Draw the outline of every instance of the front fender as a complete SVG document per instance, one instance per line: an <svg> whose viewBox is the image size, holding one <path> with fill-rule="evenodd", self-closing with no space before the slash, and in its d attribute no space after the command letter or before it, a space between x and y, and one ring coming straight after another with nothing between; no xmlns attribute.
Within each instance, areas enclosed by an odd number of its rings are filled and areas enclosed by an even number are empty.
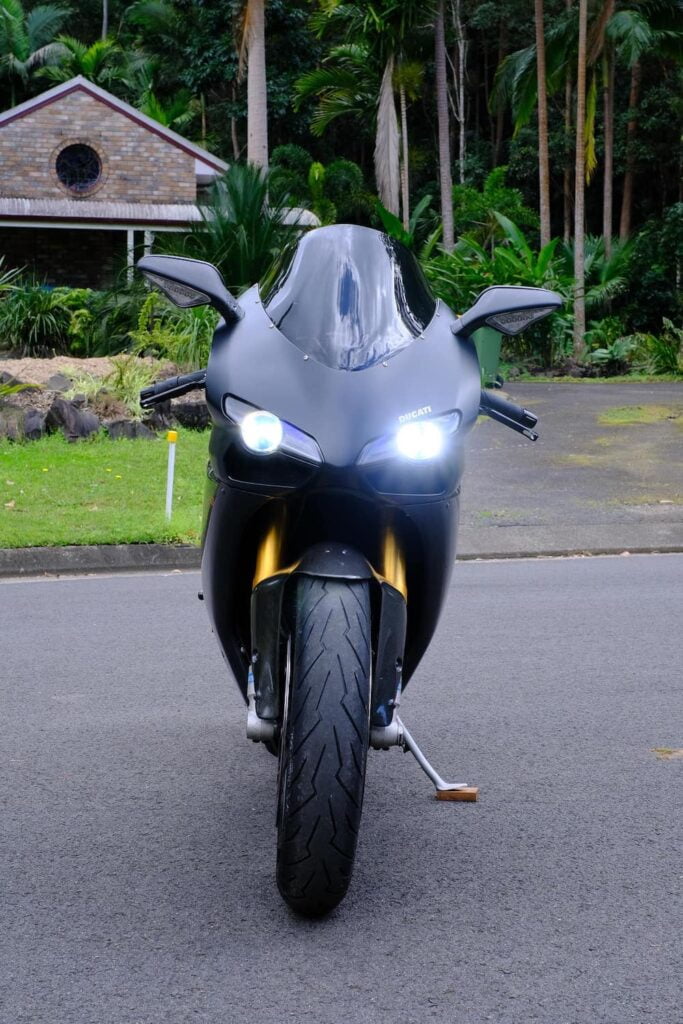
<svg viewBox="0 0 683 1024"><path fill-rule="evenodd" d="M294 566L259 582L252 591L251 606L252 666L254 677L257 717L276 722L281 718L285 676L288 632L286 611L288 594L295 585L297 576L303 575L354 582L367 581L371 588L372 608L372 638L373 673L371 705L371 727L384 726L391 724L395 701L400 683L406 633L407 611L405 599L398 590L376 573L365 557L353 548L341 544L323 543L312 546Z"/></svg>

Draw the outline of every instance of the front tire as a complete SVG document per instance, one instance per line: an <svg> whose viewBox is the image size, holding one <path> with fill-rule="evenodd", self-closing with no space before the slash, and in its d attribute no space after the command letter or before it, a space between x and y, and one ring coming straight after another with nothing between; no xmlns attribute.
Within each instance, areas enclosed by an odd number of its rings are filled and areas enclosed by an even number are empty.
<svg viewBox="0 0 683 1024"><path fill-rule="evenodd" d="M278 818L277 883L282 896L293 910L307 916L319 916L333 909L346 895L352 873L361 816L369 735L369 703L371 672L370 592L367 581L351 582L302 576L297 579L293 605L289 675L281 740Z"/></svg>

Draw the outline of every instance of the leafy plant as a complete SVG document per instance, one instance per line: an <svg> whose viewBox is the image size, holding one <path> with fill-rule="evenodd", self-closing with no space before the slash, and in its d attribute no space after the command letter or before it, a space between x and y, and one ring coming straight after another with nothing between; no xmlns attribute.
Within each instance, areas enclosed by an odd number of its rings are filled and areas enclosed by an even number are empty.
<svg viewBox="0 0 683 1024"><path fill-rule="evenodd" d="M268 176L254 165L235 163L212 187L209 203L201 207L202 221L193 226L191 233L183 245L186 254L210 262L217 266L230 289L239 292L259 280L287 240L299 229L284 223L285 204L282 198L276 200L268 195Z"/></svg>
<svg viewBox="0 0 683 1024"><path fill-rule="evenodd" d="M68 346L68 333L72 314L59 293L34 283L13 288L0 304L0 337L6 347L19 350L22 356L38 356L67 351Z"/></svg>
<svg viewBox="0 0 683 1024"><path fill-rule="evenodd" d="M4 265L4 257L0 256L0 297L5 292L9 291L14 287L14 283L18 278L20 271L15 268L9 268L6 270L3 269Z"/></svg>
<svg viewBox="0 0 683 1024"><path fill-rule="evenodd" d="M139 401L139 393L141 389L149 385L155 377L155 368L141 361L133 354L112 359L113 370L103 380L102 385L121 401L135 418L140 419L142 415L142 411Z"/></svg>
<svg viewBox="0 0 683 1024"><path fill-rule="evenodd" d="M217 312L210 307L196 307L186 310L180 310L166 302L158 293L151 292L140 310L137 329L131 332L135 345L134 351L170 361L183 371L198 369L207 365L214 331L219 318Z"/></svg>
<svg viewBox="0 0 683 1024"><path fill-rule="evenodd" d="M92 316L90 333L86 331L83 350L77 354L88 355L107 355L119 353L129 347L132 339L131 332L135 330L141 309L149 294L147 287L139 274L130 284L101 292L93 292L89 301L88 309Z"/></svg>
<svg viewBox="0 0 683 1024"><path fill-rule="evenodd" d="M466 234L485 246L490 245L493 240L503 235L497 213L502 215L521 228L536 228L538 224L538 215L531 209L525 205L522 194L519 190L506 184L507 166L499 166L489 173L480 191L471 185L458 184L453 187L453 203L454 225L456 235Z"/></svg>
<svg viewBox="0 0 683 1024"><path fill-rule="evenodd" d="M674 325L672 321L665 317L663 321L663 332L659 335L644 333L638 333L623 340L632 342L636 353L634 361L636 368L655 375L666 374L683 374L683 329Z"/></svg>
<svg viewBox="0 0 683 1024"><path fill-rule="evenodd" d="M416 244L418 233L428 219L424 216L432 203L432 195L425 195L417 204L412 211L409 221L409 228L406 232L400 219L382 205L381 200L376 200L376 212L387 234L401 242L408 248L413 249ZM431 255L442 233L442 227L440 223L426 240L420 254L421 258L425 261Z"/></svg>

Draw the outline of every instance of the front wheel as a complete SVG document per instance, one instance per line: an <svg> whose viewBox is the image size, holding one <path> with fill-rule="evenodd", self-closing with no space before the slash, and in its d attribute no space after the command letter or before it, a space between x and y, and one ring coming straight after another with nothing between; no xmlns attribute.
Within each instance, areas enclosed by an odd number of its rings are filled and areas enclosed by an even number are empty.
<svg viewBox="0 0 683 1024"><path fill-rule="evenodd" d="M280 753L277 866L277 883L282 896L292 909L307 916L319 916L333 909L345 896L352 874L361 815L369 734L369 703L371 668L370 592L368 582L350 582L301 576L297 581L292 610L290 660Z"/></svg>

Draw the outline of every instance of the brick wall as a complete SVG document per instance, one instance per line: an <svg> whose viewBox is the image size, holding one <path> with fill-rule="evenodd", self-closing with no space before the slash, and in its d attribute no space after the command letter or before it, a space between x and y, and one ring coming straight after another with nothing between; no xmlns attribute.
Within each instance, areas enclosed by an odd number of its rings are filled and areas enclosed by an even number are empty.
<svg viewBox="0 0 683 1024"><path fill-rule="evenodd" d="M99 154L103 169L100 182L87 196L88 200L169 203L194 202L196 197L194 158L98 99L80 90L57 99L53 102L0 127L0 196L53 199L75 198L58 180L55 169L57 154L70 143L87 143Z"/></svg>
<svg viewBox="0 0 683 1024"><path fill-rule="evenodd" d="M108 288L123 280L125 273L127 243L125 231L93 230L85 229L13 228L0 227L0 254L5 257L4 267L22 267L40 283L56 286L63 285L75 287ZM141 233L138 231L136 240L141 243Z"/></svg>

